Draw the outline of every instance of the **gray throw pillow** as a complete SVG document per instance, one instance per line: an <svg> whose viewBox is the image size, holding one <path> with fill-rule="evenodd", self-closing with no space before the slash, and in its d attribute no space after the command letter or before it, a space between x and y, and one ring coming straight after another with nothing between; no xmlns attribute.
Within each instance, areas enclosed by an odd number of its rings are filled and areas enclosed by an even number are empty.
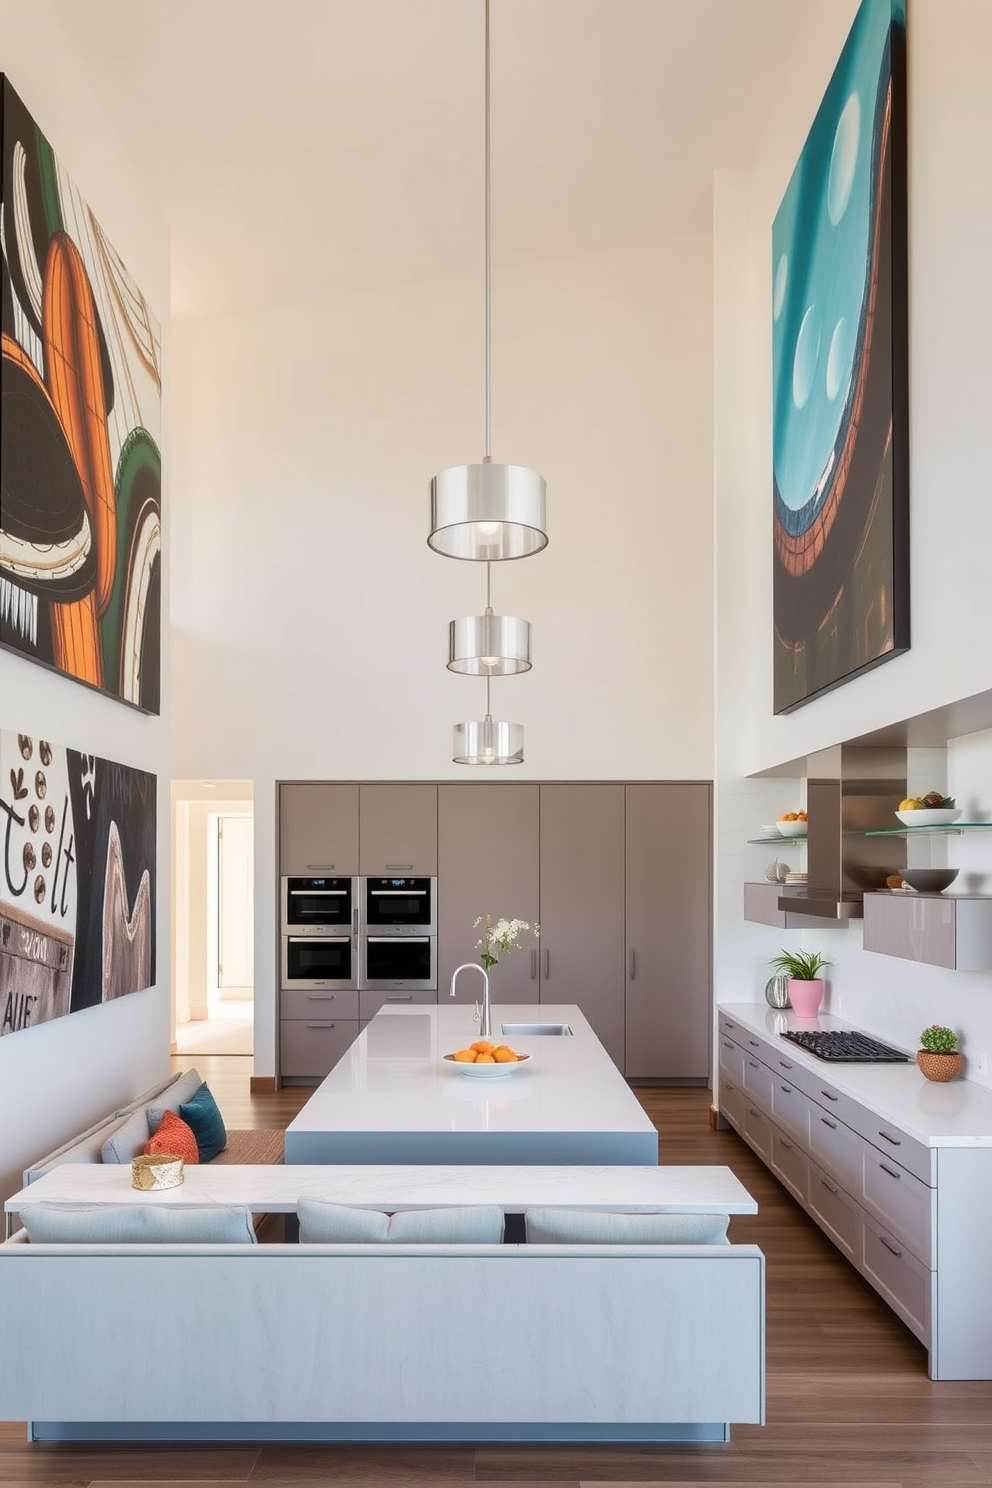
<svg viewBox="0 0 992 1488"><path fill-rule="evenodd" d="M495 1244L502 1241L504 1222L503 1210L497 1206L470 1206L401 1211L390 1216L383 1211L358 1209L323 1201L301 1198L298 1202L301 1243Z"/></svg>
<svg viewBox="0 0 992 1488"><path fill-rule="evenodd" d="M250 1213L245 1206L136 1204L132 1205L101 1205L41 1203L25 1206L19 1217L31 1242L50 1244L116 1244L155 1243L196 1244L257 1243Z"/></svg>
<svg viewBox="0 0 992 1488"><path fill-rule="evenodd" d="M202 1078L194 1068L182 1074L145 1107L150 1134L155 1136L166 1109L178 1115L180 1105L191 1100L203 1083Z"/></svg>
<svg viewBox="0 0 992 1488"><path fill-rule="evenodd" d="M134 1112L106 1138L101 1148L101 1155L103 1163L130 1163L142 1150L150 1135L148 1118L145 1108L140 1108Z"/></svg>
<svg viewBox="0 0 992 1488"><path fill-rule="evenodd" d="M729 1215L722 1213L688 1213L634 1214L621 1212L573 1210L542 1207L525 1210L525 1230L527 1243L536 1244L705 1245L726 1244Z"/></svg>

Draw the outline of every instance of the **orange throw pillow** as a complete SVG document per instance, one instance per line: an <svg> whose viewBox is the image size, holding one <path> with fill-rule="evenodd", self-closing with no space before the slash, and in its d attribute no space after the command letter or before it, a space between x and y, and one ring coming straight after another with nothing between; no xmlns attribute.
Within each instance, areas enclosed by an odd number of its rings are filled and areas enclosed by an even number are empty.
<svg viewBox="0 0 992 1488"><path fill-rule="evenodd" d="M186 1164L199 1164L199 1153L196 1138L190 1126L172 1111L167 1110L164 1114L157 1132L144 1146L142 1150L145 1154L174 1154L182 1157Z"/></svg>

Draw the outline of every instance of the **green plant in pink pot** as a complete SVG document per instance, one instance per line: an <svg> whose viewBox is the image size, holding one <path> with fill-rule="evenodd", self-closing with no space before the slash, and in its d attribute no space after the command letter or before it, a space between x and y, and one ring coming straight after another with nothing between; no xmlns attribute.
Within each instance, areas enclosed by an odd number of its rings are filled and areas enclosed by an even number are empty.
<svg viewBox="0 0 992 1488"><path fill-rule="evenodd" d="M793 1010L799 1017L810 1018L815 1017L821 1005L824 992L824 980L817 975L821 968L831 963L818 952L790 952L784 951L770 963L776 970L788 976L789 1000Z"/></svg>

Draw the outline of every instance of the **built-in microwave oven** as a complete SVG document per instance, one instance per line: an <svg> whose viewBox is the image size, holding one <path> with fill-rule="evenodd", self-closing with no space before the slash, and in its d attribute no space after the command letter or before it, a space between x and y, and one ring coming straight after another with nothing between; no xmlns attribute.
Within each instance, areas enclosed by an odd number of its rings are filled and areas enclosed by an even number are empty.
<svg viewBox="0 0 992 1488"><path fill-rule="evenodd" d="M294 877L281 878L281 929L283 935L357 934L359 907L358 880L352 877Z"/></svg>
<svg viewBox="0 0 992 1488"><path fill-rule="evenodd" d="M301 935L282 935L281 986L283 990L299 989L358 989L358 938L350 935L318 934L308 931Z"/></svg>
<svg viewBox="0 0 992 1488"><path fill-rule="evenodd" d="M397 934L369 934L362 937L361 988L376 991L415 990L435 990L437 986L437 939L434 935Z"/></svg>
<svg viewBox="0 0 992 1488"><path fill-rule="evenodd" d="M370 877L360 880L364 930L367 934L421 937L436 935L436 913L437 879L430 877Z"/></svg>

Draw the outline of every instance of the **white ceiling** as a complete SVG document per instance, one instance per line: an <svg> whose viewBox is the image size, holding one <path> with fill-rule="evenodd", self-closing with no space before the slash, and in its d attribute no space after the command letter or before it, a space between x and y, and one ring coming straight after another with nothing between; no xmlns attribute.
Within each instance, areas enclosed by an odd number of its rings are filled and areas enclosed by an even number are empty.
<svg viewBox="0 0 992 1488"><path fill-rule="evenodd" d="M481 270L483 177L483 0L52 0L172 233L174 315L182 319L362 288ZM746 164L758 139L765 107L815 0L492 0L493 274L502 267L697 229L708 221L713 167Z"/></svg>

